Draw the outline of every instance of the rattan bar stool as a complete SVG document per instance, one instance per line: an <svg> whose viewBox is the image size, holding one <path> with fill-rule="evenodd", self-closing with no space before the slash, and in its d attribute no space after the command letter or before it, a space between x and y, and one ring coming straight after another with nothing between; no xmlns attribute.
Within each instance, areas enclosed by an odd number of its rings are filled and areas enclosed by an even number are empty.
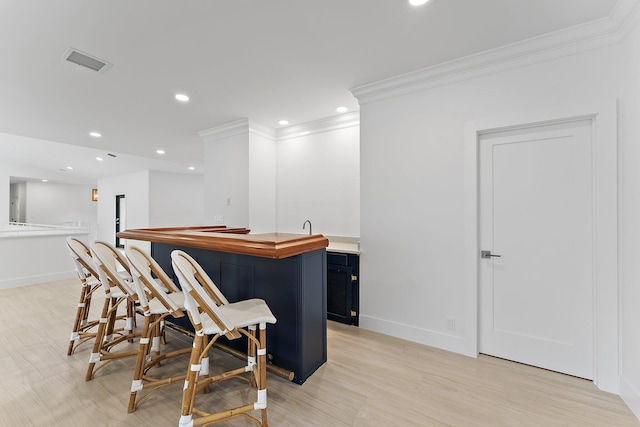
<svg viewBox="0 0 640 427"><path fill-rule="evenodd" d="M73 354L79 345L95 337L97 332L90 330L97 326L99 322L97 319L93 320L89 320L90 305L93 293L101 286L89 248L81 241L73 237L66 237L67 248L74 263L75 268L82 285L72 331L68 348L67 355Z"/></svg>
<svg viewBox="0 0 640 427"><path fill-rule="evenodd" d="M161 337L164 336L164 320L168 315L176 318L183 317L185 312L184 301L184 295L152 257L139 248L132 246L127 246L125 253L130 265L140 308L144 315L144 324L141 336L133 378L128 409L129 413L135 411L137 405L151 393L161 387L181 382L186 378L185 374L164 378L153 377L147 373L152 368L159 365L164 360L191 352L191 346L164 353L160 352ZM208 357L204 357L203 362L203 368L200 372L201 375L208 375Z"/></svg>
<svg viewBox="0 0 640 427"><path fill-rule="evenodd" d="M183 251L175 250L171 255L173 268L185 295L185 304L191 321L195 330L195 338L183 392L181 416L178 426L183 427L207 425L237 417L244 417L263 427L267 427L266 350L266 323L274 324L276 320L266 303L260 299L253 299L232 303L227 300L199 264L190 256ZM248 381L251 386L257 388L257 397L255 402L228 409L210 413L194 407L197 393L205 389L212 383L231 378L238 378ZM205 378L199 378L202 360L213 343L222 335L231 340L246 336L248 344L246 366ZM260 410L261 419L253 418L247 412ZM213 335L207 345L205 338L208 335ZM194 419L193 414L199 417Z"/></svg>
<svg viewBox="0 0 640 427"><path fill-rule="evenodd" d="M141 333L134 333L135 317L135 305L137 297L133 289L134 285L130 278L130 269L128 263L115 247L105 242L97 241L91 244L91 252L105 295L105 299L102 310L92 353L89 359L89 365L85 377L87 381L92 379L96 371L102 368L110 361L127 357L137 356L137 350L123 351L114 350L115 346L126 341L130 342ZM126 324L124 330L119 334L115 333L115 321L118 316L116 311L123 302L126 306ZM99 365L96 369L97 362L106 362Z"/></svg>

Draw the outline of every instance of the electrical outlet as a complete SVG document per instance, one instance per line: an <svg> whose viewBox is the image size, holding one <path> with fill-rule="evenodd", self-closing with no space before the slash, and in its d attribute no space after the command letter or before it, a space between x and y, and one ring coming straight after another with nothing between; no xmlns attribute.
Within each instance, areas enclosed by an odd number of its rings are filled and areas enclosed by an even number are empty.
<svg viewBox="0 0 640 427"><path fill-rule="evenodd" d="M215 216L214 217L214 223L217 224L224 224L224 216L222 215L217 215Z"/></svg>
<svg viewBox="0 0 640 427"><path fill-rule="evenodd" d="M451 330L455 330L456 328L455 321L455 317L449 316L447 316L446 319L446 329Z"/></svg>

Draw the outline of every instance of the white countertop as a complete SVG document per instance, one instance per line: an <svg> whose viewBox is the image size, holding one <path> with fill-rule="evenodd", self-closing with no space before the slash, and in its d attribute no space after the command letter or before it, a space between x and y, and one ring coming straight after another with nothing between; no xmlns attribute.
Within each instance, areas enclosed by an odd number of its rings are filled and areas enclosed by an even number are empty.
<svg viewBox="0 0 640 427"><path fill-rule="evenodd" d="M329 236L325 236L329 239L329 244L326 250L329 252L334 252L354 254L360 254L360 250L359 237Z"/></svg>

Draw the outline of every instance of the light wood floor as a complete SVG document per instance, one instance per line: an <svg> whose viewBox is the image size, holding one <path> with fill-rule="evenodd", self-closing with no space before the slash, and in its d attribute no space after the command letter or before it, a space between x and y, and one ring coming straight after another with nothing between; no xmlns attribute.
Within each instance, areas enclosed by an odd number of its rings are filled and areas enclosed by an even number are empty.
<svg viewBox="0 0 640 427"><path fill-rule="evenodd" d="M640 426L639 422L618 396L599 391L591 382L486 356L473 359L329 321L329 361L301 386L268 374L268 417L272 426ZM85 383L84 376L91 345L86 344L70 357L66 353L79 285L77 280L67 280L0 291L0 426L177 426L180 410L181 383L166 387L142 403L136 412L128 415L127 408L133 363L130 359L113 362L98 372L94 380ZM219 401L253 396L242 383L230 381L198 398L204 408ZM186 359L178 359L159 368L158 372L182 372L186 367ZM238 364L238 360L216 351L211 365ZM169 334L169 347L186 342L181 336ZM240 418L220 425L249 426L253 424Z"/></svg>

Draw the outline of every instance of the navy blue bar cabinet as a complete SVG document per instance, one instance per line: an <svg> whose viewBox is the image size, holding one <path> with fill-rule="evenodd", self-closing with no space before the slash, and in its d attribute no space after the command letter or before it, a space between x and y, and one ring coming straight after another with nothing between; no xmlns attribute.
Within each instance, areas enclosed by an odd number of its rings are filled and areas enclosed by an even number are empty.
<svg viewBox="0 0 640 427"><path fill-rule="evenodd" d="M230 302L254 298L264 299L277 319L277 324L267 326L267 346L268 360L275 365L294 373L293 381L301 384L327 360L327 264L326 247L329 241L321 235L312 236L274 233L252 235L215 231L203 231L203 228L190 227L186 228L128 230L119 234L124 238L152 241L152 256L175 282L170 255L173 250L179 249L188 253L203 267ZM238 343L237 350L244 350L242 343Z"/></svg>

